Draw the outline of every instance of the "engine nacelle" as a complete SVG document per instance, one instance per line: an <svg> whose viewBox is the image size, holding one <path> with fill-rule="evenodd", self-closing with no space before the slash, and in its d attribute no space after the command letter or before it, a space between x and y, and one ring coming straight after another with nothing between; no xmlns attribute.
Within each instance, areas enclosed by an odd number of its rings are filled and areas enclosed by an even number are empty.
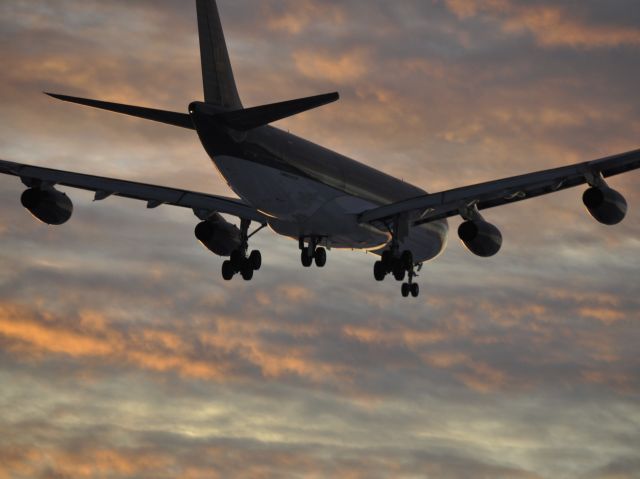
<svg viewBox="0 0 640 479"><path fill-rule="evenodd" d="M242 244L242 237L241 232L238 227L228 222L220 215L216 213L207 220L198 224L195 229L195 236L205 247L215 254L221 256L226 257L230 256L232 252L240 248Z"/></svg>
<svg viewBox="0 0 640 479"><path fill-rule="evenodd" d="M483 220L476 220L474 221L466 221L459 226L458 233L459 237L466 247L474 254L481 257L492 257L500 251L502 244L502 237L501 233L497 227Z"/></svg>
<svg viewBox="0 0 640 479"><path fill-rule="evenodd" d="M614 225L618 224L625 218L627 211L627 203L625 198L618 192L608 187L592 187L585 191L583 197L583 201L591 216L599 222L606 225Z"/></svg>
<svg viewBox="0 0 640 479"><path fill-rule="evenodd" d="M31 188L24 191L21 197L21 203L33 216L42 222L49 225L61 225L67 222L71 218L73 211L73 203L66 194L53 188L39 189L41 188Z"/></svg>

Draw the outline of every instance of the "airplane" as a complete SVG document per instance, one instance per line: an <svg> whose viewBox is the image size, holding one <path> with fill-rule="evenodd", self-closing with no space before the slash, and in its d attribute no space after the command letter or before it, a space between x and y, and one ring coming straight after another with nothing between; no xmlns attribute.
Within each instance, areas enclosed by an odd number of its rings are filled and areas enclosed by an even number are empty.
<svg viewBox="0 0 640 479"><path fill-rule="evenodd" d="M415 279L424 264L440 255L446 247L449 231L448 218L460 216L463 220L457 234L469 251L480 257L491 257L498 253L502 245L502 233L484 218L480 211L587 184L582 200L592 217L604 225L620 224L628 211L625 197L607 185L606 178L640 168L640 149L596 160L453 189L431 194L415 186L270 125L274 122L338 101L339 93L332 93L248 108L243 107L236 85L216 0L196 0L204 95L204 101L190 102L187 114L49 93L55 99L162 123L195 131L215 166L239 198L231 198L203 193L33 166L0 160L0 172L19 177L27 189L22 195L21 204L36 218L47 225L62 225L72 217L73 203L57 186L78 188L95 192L95 202L116 196L145 201L149 209L170 205L192 209L199 222L195 229L195 237L211 252L226 259L222 264L222 278L227 281L238 275L249 282L262 265L261 251L249 251L249 240L266 226L278 234L298 241L302 266L325 267L328 249L346 249L373 252L377 257L373 270L375 280L382 281L390 275L401 284L402 297L418 297L420 290ZM239 226L230 222L221 215L237 217Z"/></svg>

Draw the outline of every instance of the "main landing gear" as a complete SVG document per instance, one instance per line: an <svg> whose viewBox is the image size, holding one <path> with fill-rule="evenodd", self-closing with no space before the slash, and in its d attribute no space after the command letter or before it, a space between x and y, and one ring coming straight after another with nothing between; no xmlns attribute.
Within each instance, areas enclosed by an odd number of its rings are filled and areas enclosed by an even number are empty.
<svg viewBox="0 0 640 479"><path fill-rule="evenodd" d="M395 253L396 247L383 252L381 259L374 264L374 276L376 280L380 282L384 280L388 274L392 274L397 281L402 282L401 292L403 297L407 297L410 295L416 299L420 294L419 285L413 281L418 275L416 271L416 266L411 251L406 250L399 254ZM417 269L420 270L421 264ZM404 282L406 277L408 281Z"/></svg>
<svg viewBox="0 0 640 479"><path fill-rule="evenodd" d="M325 248L318 246L320 239L319 237L312 237L308 238L308 245L305 245L305 238L301 237L299 241L299 246L301 253L301 263L306 268L311 267L314 261L318 268L322 268L326 265L327 259L327 252Z"/></svg>
<svg viewBox="0 0 640 479"><path fill-rule="evenodd" d="M259 250L255 250L248 254L248 239L265 226L263 226L250 235L247 232L251 221L245 220L241 220L241 246L231 254L230 259L223 262L222 269L222 276L224 280L229 281L237 274L240 274L245 281L253 280L254 272L260 270L262 263L262 256Z"/></svg>

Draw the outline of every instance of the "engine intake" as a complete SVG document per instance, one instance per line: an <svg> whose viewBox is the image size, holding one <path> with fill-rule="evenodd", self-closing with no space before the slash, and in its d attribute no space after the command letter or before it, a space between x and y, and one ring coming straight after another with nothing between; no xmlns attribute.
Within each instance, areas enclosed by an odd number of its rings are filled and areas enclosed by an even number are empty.
<svg viewBox="0 0 640 479"><path fill-rule="evenodd" d="M53 188L42 189L38 188L31 188L24 191L21 197L21 203L35 218L44 223L50 225L61 225L67 222L71 218L73 211L73 203L66 194Z"/></svg>
<svg viewBox="0 0 640 479"><path fill-rule="evenodd" d="M226 221L220 214L216 213L207 220L198 224L195 229L195 237L209 250L219 256L226 257L230 256L232 252L239 249L242 244L242 236L238 227Z"/></svg>
<svg viewBox="0 0 640 479"><path fill-rule="evenodd" d="M583 201L591 216L599 222L605 225L614 225L618 224L625 218L627 211L627 203L625 198L618 192L608 187L591 187L583 194Z"/></svg>
<svg viewBox="0 0 640 479"><path fill-rule="evenodd" d="M500 251L502 244L502 235L497 227L483 220L476 220L474 221L466 221L459 226L458 233L459 237L468 250L474 254L481 257L491 257L495 255Z"/></svg>

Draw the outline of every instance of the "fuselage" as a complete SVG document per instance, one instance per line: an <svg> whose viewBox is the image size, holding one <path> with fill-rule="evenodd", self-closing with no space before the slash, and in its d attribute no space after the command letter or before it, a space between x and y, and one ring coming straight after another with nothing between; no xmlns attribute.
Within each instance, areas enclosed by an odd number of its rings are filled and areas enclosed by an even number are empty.
<svg viewBox="0 0 640 479"><path fill-rule="evenodd" d="M269 219L269 225L276 233L295 239L312 236L321 238L321 243L330 248L343 248L378 251L384 249L391 239L390 230L383 224L378 225L360 224L357 219L358 214L375 207L423 195L425 191L406 182L284 131L268 126L242 133L221 129L220 125L210 123L209 117L193 111L192 116L204 148L231 189L244 200L265 214ZM444 220L413 228L402 242L402 247L412 251L417 262L427 261L439 255L445 247L448 234L448 223Z"/></svg>

